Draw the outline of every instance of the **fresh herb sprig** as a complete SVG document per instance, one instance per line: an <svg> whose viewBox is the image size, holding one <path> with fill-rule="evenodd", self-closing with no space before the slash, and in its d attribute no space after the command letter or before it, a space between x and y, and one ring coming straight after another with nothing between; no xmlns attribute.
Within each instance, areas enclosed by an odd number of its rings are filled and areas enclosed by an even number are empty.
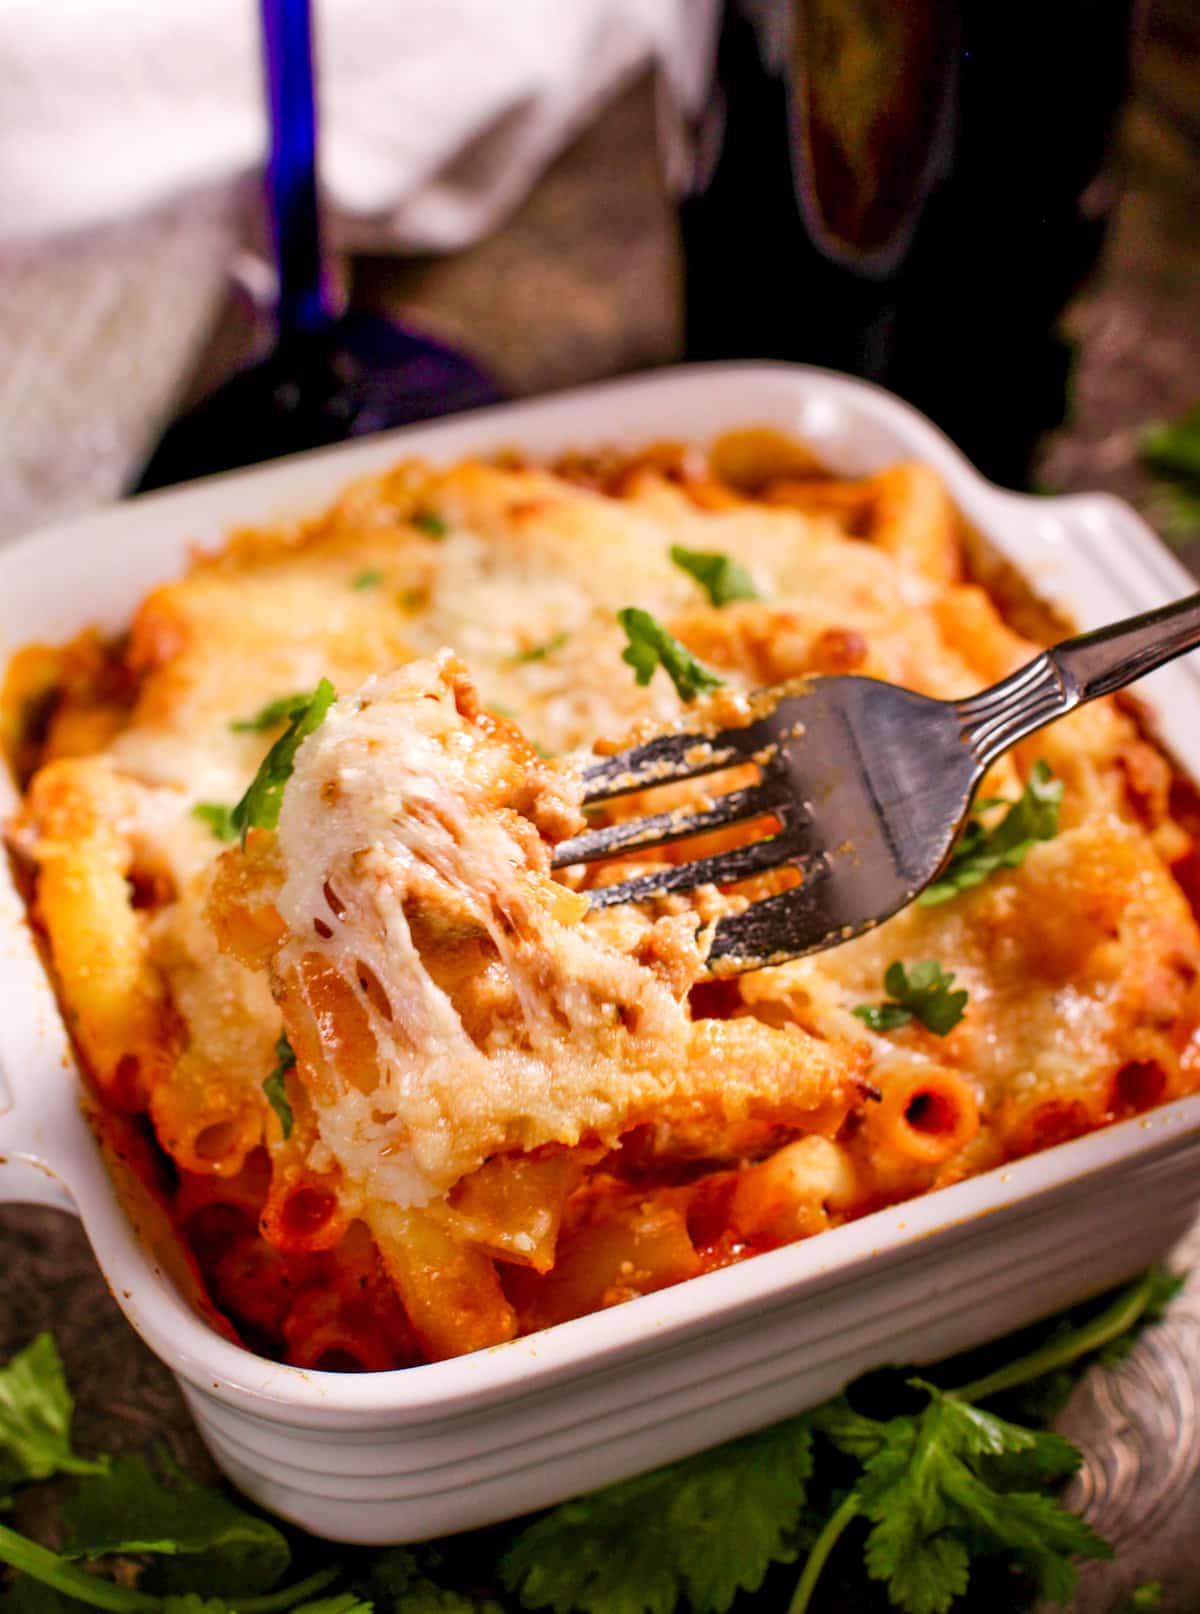
<svg viewBox="0 0 1200 1614"><path fill-rule="evenodd" d="M238 838L239 832L233 821L233 808L227 804L203 802L194 805L191 810L192 817L206 825L217 840L224 842L232 842Z"/></svg>
<svg viewBox="0 0 1200 1614"><path fill-rule="evenodd" d="M651 614L639 608L628 607L618 611L618 620L628 639L628 646L622 653L622 659L633 668L638 685L648 685L658 666L667 673L681 698L689 703L699 695L719 687L725 682L705 666Z"/></svg>
<svg viewBox="0 0 1200 1614"><path fill-rule="evenodd" d="M670 1614L680 1602L694 1610L727 1611L739 1591L756 1592L772 1563L791 1563L797 1556L795 1529L805 1504L812 1467L813 1432L809 1418L801 1417L559 1506L524 1528L499 1562L501 1582L527 1608L549 1608L560 1614L581 1610L588 1614Z"/></svg>
<svg viewBox="0 0 1200 1614"><path fill-rule="evenodd" d="M291 722L305 711L313 698L311 693L298 692L280 696L267 703L250 717L229 722L229 727L234 732L264 732Z"/></svg>
<svg viewBox="0 0 1200 1614"><path fill-rule="evenodd" d="M670 558L676 566L690 575L703 589L712 605L719 608L740 600L755 600L761 597L747 568L728 555L718 551L692 550L680 545L673 545L670 550Z"/></svg>
<svg viewBox="0 0 1200 1614"><path fill-rule="evenodd" d="M71 1472L81 1476L76 1498L65 1508L66 1550L57 1553L0 1524L0 1559L19 1572L0 1599L0 1614L79 1614L84 1606L121 1614L495 1614L514 1606L562 1614L725 1614L740 1593L757 1593L770 1573L772 1607L783 1581L790 1587L789 1614L807 1614L834 1553L839 1578L852 1577L848 1606L860 1607L873 1580L900 1614L947 1614L975 1571L1005 1558L1020 1565L1040 1592L1062 1600L1071 1594L1075 1558L1110 1556L1106 1543L1054 1498L1058 1482L1078 1465L1079 1454L1062 1438L1012 1420L1039 1406L1039 1387L1124 1353L1138 1329L1158 1317L1180 1281L1156 1268L1106 1300L990 1348L958 1386L901 1373L882 1374L798 1418L560 1505L510 1528L419 1547L358 1554L302 1537L185 1476L166 1459L80 1458L71 1447L71 1400L53 1342L44 1335L0 1372L0 1455L14 1484ZM125 1567L120 1582L73 1560L121 1553ZM297 1548L312 1573L285 1586ZM130 1556L143 1563L129 1584Z"/></svg>
<svg viewBox="0 0 1200 1614"><path fill-rule="evenodd" d="M294 1116L286 1091L285 1074L296 1065L296 1056L285 1031L281 1031L275 1043L276 1064L262 1083L262 1089L280 1123L284 1140L290 1137L294 1122Z"/></svg>
<svg viewBox="0 0 1200 1614"><path fill-rule="evenodd" d="M1154 1580L1142 1583L1133 1590L1123 1609L1121 1614L1152 1614L1163 1607L1164 1588L1160 1581Z"/></svg>
<svg viewBox="0 0 1200 1614"><path fill-rule="evenodd" d="M66 1537L61 1552L52 1551L0 1524L0 1560L21 1573L0 1602L5 1614L49 1614L88 1605L119 1614L228 1614L224 1602L200 1609L200 1599L235 1597L238 1614L276 1614L306 1602L334 1581L338 1568L327 1565L287 1590L273 1590L290 1567L292 1552L286 1536L272 1520L248 1513L223 1493L198 1484L161 1453L154 1465L132 1455L87 1459L74 1452L71 1437L73 1404L54 1339L43 1333L0 1370L0 1481L5 1487L64 1474L79 1477L78 1489L62 1511ZM117 1583L72 1561L118 1555L145 1555L153 1562L154 1591Z"/></svg>
<svg viewBox="0 0 1200 1614"><path fill-rule="evenodd" d="M902 961L894 961L885 972L884 986L889 998L880 1004L862 1004L853 1009L853 1014L874 1031L883 1032L899 1028L916 1020L938 1036L945 1036L962 1020L969 993L964 989L951 991L955 978L954 973L944 971L937 960L923 960L907 968Z"/></svg>
<svg viewBox="0 0 1200 1614"><path fill-rule="evenodd" d="M250 1516L225 1495L200 1484L183 1471L163 1450L152 1464L135 1455L114 1456L102 1473L85 1478L62 1511L66 1534L61 1555L72 1560L92 1560L113 1555L151 1554L163 1557L155 1572L155 1582L162 1591L226 1597L242 1592L256 1594L276 1585L288 1568L292 1554L282 1531L267 1518Z"/></svg>
<svg viewBox="0 0 1200 1614"><path fill-rule="evenodd" d="M1155 476L1153 509L1169 540L1182 543L1200 536L1200 405L1196 405L1175 421L1154 423L1143 432L1139 446L1140 458Z"/></svg>
<svg viewBox="0 0 1200 1614"><path fill-rule="evenodd" d="M940 878L923 890L917 900L923 906L936 906L981 883L999 869L1018 867L1036 842L1052 840L1058 833L1064 782L1053 777L1048 764L1039 758L1030 771L1020 798L1011 804L1002 798L988 798L975 803L972 817L964 829ZM1004 817L987 829L980 819L1006 805Z"/></svg>
<svg viewBox="0 0 1200 1614"><path fill-rule="evenodd" d="M861 1463L860 1477L816 1539L789 1614L802 1614L809 1606L811 1589L834 1542L857 1516L870 1522L863 1556L869 1578L885 1582L891 1604L912 1614L943 1614L967 1589L972 1555L1004 1552L1029 1572L1043 1595L1064 1602L1074 1584L1073 1556L1110 1557L1111 1550L1084 1521L1064 1509L1043 1487L1061 1481L1080 1465L1080 1453L1061 1437L1012 1424L916 1376L906 1384L928 1398L921 1410L883 1422L858 1415L846 1402L822 1410L813 1421L838 1450Z"/></svg>
<svg viewBox="0 0 1200 1614"><path fill-rule="evenodd" d="M231 823L244 844L250 827L273 829L277 826L284 787L290 778L300 743L320 726L336 698L336 692L328 679L322 678L314 691L290 717L287 730L270 748L246 792L232 810Z"/></svg>
<svg viewBox="0 0 1200 1614"><path fill-rule="evenodd" d="M107 1462L84 1459L73 1452L70 1436L73 1402L52 1337L42 1334L0 1370L0 1510L8 1503L14 1485L50 1478L58 1473L97 1474L106 1472Z"/></svg>
<svg viewBox="0 0 1200 1614"><path fill-rule="evenodd" d="M566 630L557 633L544 642L514 653L510 659L513 665L524 665L546 660L568 643L571 636Z"/></svg>
<svg viewBox="0 0 1200 1614"><path fill-rule="evenodd" d="M411 518L412 525L416 527L427 536L436 540L441 540L446 536L449 530L448 524L441 515L431 509L424 509L415 513Z"/></svg>

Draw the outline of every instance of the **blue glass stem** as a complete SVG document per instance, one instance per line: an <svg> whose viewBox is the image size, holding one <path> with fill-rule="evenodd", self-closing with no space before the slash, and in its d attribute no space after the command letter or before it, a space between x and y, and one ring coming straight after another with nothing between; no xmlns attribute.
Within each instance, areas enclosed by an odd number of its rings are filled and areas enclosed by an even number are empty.
<svg viewBox="0 0 1200 1614"><path fill-rule="evenodd" d="M280 337L320 329L335 317L321 251L316 172L316 126L310 0L262 0L263 49L270 128L270 151L267 172L267 195L278 276L278 321Z"/></svg>

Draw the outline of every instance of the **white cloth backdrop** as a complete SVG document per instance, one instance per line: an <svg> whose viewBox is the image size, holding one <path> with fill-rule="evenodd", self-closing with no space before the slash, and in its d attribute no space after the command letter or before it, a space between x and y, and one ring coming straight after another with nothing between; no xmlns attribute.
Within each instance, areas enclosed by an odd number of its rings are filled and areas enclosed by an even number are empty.
<svg viewBox="0 0 1200 1614"><path fill-rule="evenodd" d="M321 119L321 173L328 199L352 223L352 238L404 250L454 251L496 225L546 164L607 99L654 59L683 71L703 43L706 0L314 0ZM40 236L116 218L256 169L266 143L256 0L0 0L0 238Z"/></svg>
<svg viewBox="0 0 1200 1614"><path fill-rule="evenodd" d="M266 138L256 0L0 0L0 539L119 494L155 439L211 325L240 245L239 198L261 169ZM626 85L654 62L677 98L702 77L716 0L315 0L321 176L329 236L343 247L436 252L456 251L503 223L555 155Z"/></svg>

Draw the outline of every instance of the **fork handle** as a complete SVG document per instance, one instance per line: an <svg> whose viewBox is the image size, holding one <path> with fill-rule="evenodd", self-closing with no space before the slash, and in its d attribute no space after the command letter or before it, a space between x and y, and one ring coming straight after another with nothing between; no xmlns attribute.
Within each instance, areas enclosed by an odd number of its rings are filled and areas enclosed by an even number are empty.
<svg viewBox="0 0 1200 1614"><path fill-rule="evenodd" d="M1200 593L1195 593L1170 604L1063 642L1049 652L1065 675L1076 686L1079 703L1114 692L1200 644Z"/></svg>
<svg viewBox="0 0 1200 1614"><path fill-rule="evenodd" d="M984 771L1013 745L1082 704L1122 688L1182 654L1200 646L1200 592L1170 604L1060 643L987 691L957 704L964 739L972 748Z"/></svg>

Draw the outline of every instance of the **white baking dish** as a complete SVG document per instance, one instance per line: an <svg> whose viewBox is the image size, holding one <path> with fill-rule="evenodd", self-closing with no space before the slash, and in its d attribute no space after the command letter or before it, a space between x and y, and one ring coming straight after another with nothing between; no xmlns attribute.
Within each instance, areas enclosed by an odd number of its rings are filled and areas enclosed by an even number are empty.
<svg viewBox="0 0 1200 1614"><path fill-rule="evenodd" d="M602 1313L454 1361L362 1377L303 1371L259 1358L214 1334L132 1231L80 1111L73 1056L14 889L0 872L0 1199L61 1205L80 1214L109 1284L135 1328L175 1373L217 1462L244 1490L281 1514L327 1536L365 1544L414 1539L501 1519L678 1457L824 1399L861 1371L887 1362L931 1360L1018 1326L1134 1274L1187 1229L1200 1196L1200 1096L792 1246ZM606 443L631 448L665 437L703 442L730 425L772 424L801 434L838 470L864 472L901 457L937 467L966 516L1037 588L1087 627L1167 601L1194 586L1130 509L1108 497L1027 498L988 486L933 427L890 395L849 379L799 367L756 364L683 369L474 414L142 498L57 527L0 551L0 651L32 639L60 640L92 621L116 630L149 586L180 571L191 545L219 541L231 526L316 508L350 478L414 452L443 460L515 445L535 456ZM1155 674L1139 690L1180 763L1200 778L1200 670L1194 657ZM0 811L15 799L3 780Z"/></svg>

